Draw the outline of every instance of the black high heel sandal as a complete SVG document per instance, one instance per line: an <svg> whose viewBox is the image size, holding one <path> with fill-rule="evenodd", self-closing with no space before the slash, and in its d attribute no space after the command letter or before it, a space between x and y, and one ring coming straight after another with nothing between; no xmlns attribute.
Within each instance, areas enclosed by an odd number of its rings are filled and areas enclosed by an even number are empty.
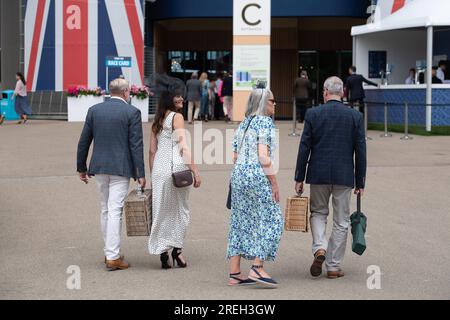
<svg viewBox="0 0 450 320"><path fill-rule="evenodd" d="M177 263L178 267L182 268L186 268L187 267L187 263L182 261L179 257L180 254L182 253L181 248L174 248L172 251L171 255L173 260L173 264L175 267L175 260Z"/></svg>
<svg viewBox="0 0 450 320"><path fill-rule="evenodd" d="M169 255L168 252L163 252L165 253L160 254L160 260L162 265L162 269L170 269L171 267L172 266L168 263L169 259Z"/></svg>

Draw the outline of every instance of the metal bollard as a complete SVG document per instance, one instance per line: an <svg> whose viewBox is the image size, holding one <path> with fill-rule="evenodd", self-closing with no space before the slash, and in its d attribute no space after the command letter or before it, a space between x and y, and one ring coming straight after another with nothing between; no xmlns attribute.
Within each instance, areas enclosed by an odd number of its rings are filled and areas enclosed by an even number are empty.
<svg viewBox="0 0 450 320"><path fill-rule="evenodd" d="M388 112L387 103L385 103L384 108L384 134L381 134L380 137L392 137L392 133L391 135L388 131Z"/></svg>
<svg viewBox="0 0 450 320"><path fill-rule="evenodd" d="M364 119L365 135L365 139L368 140L372 140L372 138L367 136L368 119L368 110L366 102L364 105Z"/></svg>
<svg viewBox="0 0 450 320"><path fill-rule="evenodd" d="M297 134L296 131L296 123L297 117L296 112L296 108L295 97L293 100L293 126L292 133L289 134L289 136L293 137L300 136L300 134Z"/></svg>
<svg viewBox="0 0 450 320"><path fill-rule="evenodd" d="M404 136L403 136L399 139L404 140L411 140L414 138L409 136L409 128L408 109L408 103L405 103L405 125L404 123L405 131Z"/></svg>

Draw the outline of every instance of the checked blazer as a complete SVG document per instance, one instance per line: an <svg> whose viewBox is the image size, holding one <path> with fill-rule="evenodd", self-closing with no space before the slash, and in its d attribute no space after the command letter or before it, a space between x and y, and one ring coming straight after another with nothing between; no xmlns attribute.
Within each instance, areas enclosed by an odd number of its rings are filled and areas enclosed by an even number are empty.
<svg viewBox="0 0 450 320"><path fill-rule="evenodd" d="M306 175L306 183L322 185L338 185L350 187L364 188L366 172L366 144L364 126L362 114L336 100L332 100L320 106L308 110L305 117L305 123L298 152L295 178L296 182L303 182Z"/></svg>

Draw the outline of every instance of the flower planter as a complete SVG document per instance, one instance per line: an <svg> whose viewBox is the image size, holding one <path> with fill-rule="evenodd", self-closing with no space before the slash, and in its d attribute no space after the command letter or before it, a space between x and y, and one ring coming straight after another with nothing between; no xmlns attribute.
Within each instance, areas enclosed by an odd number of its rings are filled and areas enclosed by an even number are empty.
<svg viewBox="0 0 450 320"><path fill-rule="evenodd" d="M72 97L67 97L68 122L84 122L89 108L94 105L103 102L103 96L86 96Z"/></svg>
<svg viewBox="0 0 450 320"><path fill-rule="evenodd" d="M131 104L137 108L141 111L141 114L142 122L148 122L149 116L149 99L147 98L143 99L139 99L135 97L132 97L131 102Z"/></svg>

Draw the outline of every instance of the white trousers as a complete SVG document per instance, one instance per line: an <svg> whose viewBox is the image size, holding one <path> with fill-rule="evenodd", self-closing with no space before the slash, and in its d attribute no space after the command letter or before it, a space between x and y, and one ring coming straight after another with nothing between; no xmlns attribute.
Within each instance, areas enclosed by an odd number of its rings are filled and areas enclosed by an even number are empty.
<svg viewBox="0 0 450 320"><path fill-rule="evenodd" d="M224 96L224 101L223 106L224 110L224 114L230 118L230 120L232 120L232 116L233 102L233 97L231 96Z"/></svg>
<svg viewBox="0 0 450 320"><path fill-rule="evenodd" d="M313 241L312 249L313 254L320 249L326 250L326 266L328 271L338 271L345 254L347 240L347 236L350 222L350 201L352 189L346 186L328 185L316 185L310 184L310 194L311 216L310 222ZM332 196L333 214L333 227L330 239L327 242L326 235L327 220L329 213L329 204L330 196Z"/></svg>
<svg viewBox="0 0 450 320"><path fill-rule="evenodd" d="M95 176L99 191L100 191L101 205L101 225L104 242L104 254L108 260L117 260L120 256L121 229L122 221L122 210L124 205L124 201L127 195L129 186L129 178L125 177L108 175L97 174Z"/></svg>
<svg viewBox="0 0 450 320"><path fill-rule="evenodd" d="M195 121L196 119L197 121L200 110L200 101L189 101L188 104L188 122L192 122L192 117L193 115ZM193 113L193 109L194 111L194 116Z"/></svg>

